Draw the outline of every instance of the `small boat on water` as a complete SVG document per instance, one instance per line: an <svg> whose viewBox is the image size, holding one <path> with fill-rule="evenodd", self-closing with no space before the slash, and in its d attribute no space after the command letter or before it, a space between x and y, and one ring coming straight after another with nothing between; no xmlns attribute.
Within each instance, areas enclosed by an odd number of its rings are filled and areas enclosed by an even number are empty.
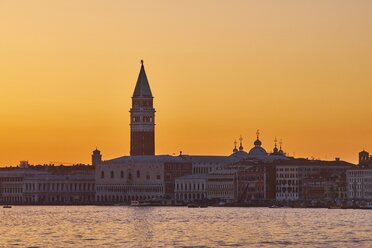
<svg viewBox="0 0 372 248"><path fill-rule="evenodd" d="M133 201L131 201L130 206L151 206L151 203L147 202Z"/></svg>
<svg viewBox="0 0 372 248"><path fill-rule="evenodd" d="M3 208L12 208L12 206L7 204L8 205L4 205Z"/></svg>
<svg viewBox="0 0 372 248"><path fill-rule="evenodd" d="M202 204L190 203L186 206L189 208L206 208L209 206L206 204Z"/></svg>
<svg viewBox="0 0 372 248"><path fill-rule="evenodd" d="M269 206L269 208L281 208L281 206L276 205L273 205Z"/></svg>
<svg viewBox="0 0 372 248"><path fill-rule="evenodd" d="M191 203L186 206L189 208L198 208L199 206L199 205L192 203Z"/></svg>

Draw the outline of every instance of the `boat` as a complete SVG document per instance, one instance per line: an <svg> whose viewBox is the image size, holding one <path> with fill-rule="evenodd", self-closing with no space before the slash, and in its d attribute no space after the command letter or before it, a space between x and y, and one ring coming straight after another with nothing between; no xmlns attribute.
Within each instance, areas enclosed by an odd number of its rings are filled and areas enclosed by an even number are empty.
<svg viewBox="0 0 372 248"><path fill-rule="evenodd" d="M151 203L147 202L133 201L131 201L130 206L151 206Z"/></svg>
<svg viewBox="0 0 372 248"><path fill-rule="evenodd" d="M199 206L199 205L192 203L191 203L186 206L189 208L198 208Z"/></svg>
<svg viewBox="0 0 372 248"><path fill-rule="evenodd" d="M12 208L12 206L7 204L8 205L4 205L3 208Z"/></svg>
<svg viewBox="0 0 372 248"><path fill-rule="evenodd" d="M281 208L281 206L276 205L273 205L269 206L269 208Z"/></svg>

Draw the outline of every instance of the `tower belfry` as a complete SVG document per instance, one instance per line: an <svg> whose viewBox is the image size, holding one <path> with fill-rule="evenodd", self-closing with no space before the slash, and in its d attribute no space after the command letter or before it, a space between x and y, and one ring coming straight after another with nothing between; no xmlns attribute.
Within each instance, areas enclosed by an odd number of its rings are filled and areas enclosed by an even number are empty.
<svg viewBox="0 0 372 248"><path fill-rule="evenodd" d="M155 155L155 110L153 107L153 98L152 94L144 67L142 59L141 61L141 68L134 91L132 98L132 107L130 110L130 127L131 131L130 148L130 156L145 155Z"/></svg>

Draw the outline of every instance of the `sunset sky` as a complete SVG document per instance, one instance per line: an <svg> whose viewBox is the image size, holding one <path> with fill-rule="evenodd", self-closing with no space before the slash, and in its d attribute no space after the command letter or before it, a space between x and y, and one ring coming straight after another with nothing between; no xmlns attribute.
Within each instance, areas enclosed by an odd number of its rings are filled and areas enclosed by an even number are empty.
<svg viewBox="0 0 372 248"><path fill-rule="evenodd" d="M129 113L131 98L140 68L140 60L143 60L153 94L156 111L156 154L163 154L204 154L227 155L232 152L234 140L242 134L244 148L248 150L253 146L256 130L260 129L263 146L271 151L274 145L274 138L283 139L283 147L286 152L297 157L312 157L331 160L336 157L353 162L357 162L357 153L364 148L372 153L372 1L214 1L128 1L110 0L38 1L0 0L0 165L16 165L21 160L28 160L31 164L56 162L71 163L89 163L91 152L96 146L103 152L103 160L129 154Z"/></svg>

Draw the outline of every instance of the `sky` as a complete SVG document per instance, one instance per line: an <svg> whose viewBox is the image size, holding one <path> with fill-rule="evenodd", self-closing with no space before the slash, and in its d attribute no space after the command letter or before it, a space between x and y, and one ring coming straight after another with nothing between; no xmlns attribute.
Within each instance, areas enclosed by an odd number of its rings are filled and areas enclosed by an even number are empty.
<svg viewBox="0 0 372 248"><path fill-rule="evenodd" d="M101 150L104 160L129 154L129 113L131 98L140 68L140 60L143 60L153 94L156 111L156 154L197 154L230 155L235 141L242 135L244 148L247 152L253 145L258 128L264 149L273 150L275 137L283 140L283 149L291 156L332 160L336 157L352 162L357 162L358 152L364 149L372 151L372 1L329 1L287 1L217 1L149 1L90 0L58 1L0 0L0 166L15 165L21 160L27 160L31 163L90 163L91 153L96 147Z"/></svg>

